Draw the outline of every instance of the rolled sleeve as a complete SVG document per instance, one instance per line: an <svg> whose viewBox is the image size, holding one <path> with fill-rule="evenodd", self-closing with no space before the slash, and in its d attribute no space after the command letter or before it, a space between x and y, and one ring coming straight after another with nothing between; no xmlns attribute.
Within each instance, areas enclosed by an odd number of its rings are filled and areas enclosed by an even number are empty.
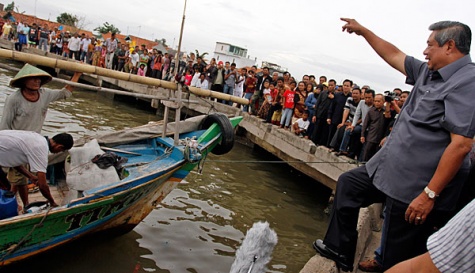
<svg viewBox="0 0 475 273"><path fill-rule="evenodd" d="M413 85L414 85L420 74L422 70L424 64L425 63L411 56L406 56L405 61L405 69L407 77L406 80L406 84Z"/></svg>

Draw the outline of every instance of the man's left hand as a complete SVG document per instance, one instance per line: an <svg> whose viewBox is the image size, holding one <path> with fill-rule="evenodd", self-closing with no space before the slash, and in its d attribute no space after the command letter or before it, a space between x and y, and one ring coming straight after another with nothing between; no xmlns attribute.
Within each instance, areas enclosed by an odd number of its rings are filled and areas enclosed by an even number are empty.
<svg viewBox="0 0 475 273"><path fill-rule="evenodd" d="M412 224L418 225L422 224L426 221L427 217L432 210L434 205L434 199L430 199L425 192L423 192L411 202L406 211L405 216L405 220Z"/></svg>

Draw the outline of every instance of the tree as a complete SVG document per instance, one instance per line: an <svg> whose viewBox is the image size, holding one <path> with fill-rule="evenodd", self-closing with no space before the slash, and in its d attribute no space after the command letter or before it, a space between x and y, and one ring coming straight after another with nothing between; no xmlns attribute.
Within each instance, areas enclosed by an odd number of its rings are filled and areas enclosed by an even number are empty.
<svg viewBox="0 0 475 273"><path fill-rule="evenodd" d="M56 20L57 20L58 23L75 27L78 22L79 22L79 18L75 15L74 15L67 13L64 12L59 15Z"/></svg>
<svg viewBox="0 0 475 273"><path fill-rule="evenodd" d="M8 4L6 8L5 9L6 12L10 12L14 11L15 8L15 4L13 0L12 3Z"/></svg>
<svg viewBox="0 0 475 273"><path fill-rule="evenodd" d="M207 52L202 53L201 55L197 49L195 50L196 54L196 58L200 57L202 60L205 60L205 56L210 54Z"/></svg>
<svg viewBox="0 0 475 273"><path fill-rule="evenodd" d="M94 29L94 31L96 31L102 34L106 34L110 32L113 33L117 33L117 34L121 32L119 29L112 24L110 24L107 22L106 22L101 26L99 26Z"/></svg>

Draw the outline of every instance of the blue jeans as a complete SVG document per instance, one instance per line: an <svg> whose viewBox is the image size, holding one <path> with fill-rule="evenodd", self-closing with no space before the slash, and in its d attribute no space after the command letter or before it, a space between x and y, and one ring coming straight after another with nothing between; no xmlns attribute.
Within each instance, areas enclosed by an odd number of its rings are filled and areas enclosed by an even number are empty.
<svg viewBox="0 0 475 273"><path fill-rule="evenodd" d="M293 109L289 108L284 108L282 113L281 122L281 126L289 127L291 122L293 113Z"/></svg>
<svg viewBox="0 0 475 273"><path fill-rule="evenodd" d="M39 44L38 48L44 50L42 51L47 51L48 41L48 39L46 38L40 38L39 40Z"/></svg>
<svg viewBox="0 0 475 273"><path fill-rule="evenodd" d="M244 98L250 101L251 97L252 97L253 93L245 93L244 96ZM249 112L249 105L244 105L243 108L243 112Z"/></svg>
<svg viewBox="0 0 475 273"><path fill-rule="evenodd" d="M383 223L381 241L379 247L375 250L374 254L375 254L374 258L379 265L383 265L383 259L382 246L385 245L386 241L386 236L387 230L384 228L389 224L387 220L389 218L387 217L385 212L386 208L384 207L383 211L384 219Z"/></svg>
<svg viewBox="0 0 475 273"><path fill-rule="evenodd" d="M224 94L234 95L233 94L234 87L233 86L229 86L226 84L224 84L223 91ZM227 103L228 105L232 105L232 101L228 101L222 100L222 103L225 104Z"/></svg>
<svg viewBox="0 0 475 273"><path fill-rule="evenodd" d="M361 134L362 127L360 125L356 125L353 131L345 130L345 132L340 146L339 151L346 152L347 152L350 139L351 139L351 136L356 134L356 136L362 135Z"/></svg>

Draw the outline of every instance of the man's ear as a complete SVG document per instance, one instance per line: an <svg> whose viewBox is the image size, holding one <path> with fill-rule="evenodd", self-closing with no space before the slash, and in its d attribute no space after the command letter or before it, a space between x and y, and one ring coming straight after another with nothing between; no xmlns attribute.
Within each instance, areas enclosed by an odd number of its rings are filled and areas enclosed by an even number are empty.
<svg viewBox="0 0 475 273"><path fill-rule="evenodd" d="M446 42L447 48L447 54L449 54L453 52L455 50L459 50L456 48L455 41L451 39L450 40Z"/></svg>

